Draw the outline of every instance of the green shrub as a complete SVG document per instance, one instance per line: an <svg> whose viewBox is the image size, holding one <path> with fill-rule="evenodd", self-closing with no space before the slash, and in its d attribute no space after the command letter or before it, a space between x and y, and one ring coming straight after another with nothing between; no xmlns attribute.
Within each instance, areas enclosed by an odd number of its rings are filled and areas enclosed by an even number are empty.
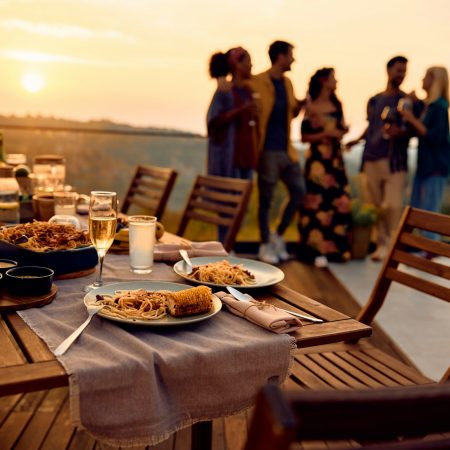
<svg viewBox="0 0 450 450"><path fill-rule="evenodd" d="M352 208L351 212L352 218L352 222L354 226L369 226L374 224L377 220L379 213L378 209L374 205L370 203L364 203L358 199L354 199L351 206Z"/></svg>

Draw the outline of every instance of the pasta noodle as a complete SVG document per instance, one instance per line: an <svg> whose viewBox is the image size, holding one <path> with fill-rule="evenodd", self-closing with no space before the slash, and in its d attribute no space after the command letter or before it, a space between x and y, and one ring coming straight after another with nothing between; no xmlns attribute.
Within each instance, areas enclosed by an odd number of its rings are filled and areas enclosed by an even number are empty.
<svg viewBox="0 0 450 450"><path fill-rule="evenodd" d="M242 264L233 265L227 260L225 260L193 267L193 271L188 276L191 278L201 282L229 285L249 285L255 283L255 276L249 271L243 268Z"/></svg>
<svg viewBox="0 0 450 450"><path fill-rule="evenodd" d="M10 227L4 227L0 229L0 239L27 249L38 252L43 252L57 250L66 250L73 249L91 244L87 231L79 231L72 225L52 223L37 221L31 223L21 224Z"/></svg>
<svg viewBox="0 0 450 450"><path fill-rule="evenodd" d="M109 295L105 294L96 296L97 302L95 303L104 305L102 312L110 316L115 317L130 319L153 320L162 318L167 315L168 300L169 292L152 292L139 289L140 290L118 291L113 295Z"/></svg>

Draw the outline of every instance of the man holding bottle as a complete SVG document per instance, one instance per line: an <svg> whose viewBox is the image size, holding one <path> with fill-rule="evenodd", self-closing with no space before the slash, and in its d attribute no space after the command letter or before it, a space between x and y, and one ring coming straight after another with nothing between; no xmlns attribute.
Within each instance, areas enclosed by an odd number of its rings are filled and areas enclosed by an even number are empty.
<svg viewBox="0 0 450 450"><path fill-rule="evenodd" d="M368 200L379 208L380 216L377 225L377 247L371 258L375 261L380 261L385 258L391 237L399 222L403 207L403 199L407 174L407 152L410 134L402 124L401 116L397 112L399 101L407 95L400 88L406 74L407 60L404 56L396 56L387 62L387 73L388 79L386 89L382 92L370 98L367 105L367 114L368 126L360 138L346 144L349 148L364 139L365 143L362 160L362 170L365 176Z"/></svg>

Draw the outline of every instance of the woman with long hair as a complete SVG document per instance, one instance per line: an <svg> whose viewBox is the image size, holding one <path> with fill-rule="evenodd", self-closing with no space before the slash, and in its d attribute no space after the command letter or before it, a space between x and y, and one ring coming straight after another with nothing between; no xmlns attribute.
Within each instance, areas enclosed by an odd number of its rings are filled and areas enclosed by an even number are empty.
<svg viewBox="0 0 450 450"><path fill-rule="evenodd" d="M210 58L209 70L211 77L218 79L218 87L211 102L207 115L208 141L208 174L229 177L251 179L253 170L256 166L256 129L257 131L255 104L251 90L247 87L247 83L251 76L252 63L249 53L241 47L236 47L225 53L216 53ZM226 81L226 76L231 74L231 83Z"/></svg>
<svg viewBox="0 0 450 450"><path fill-rule="evenodd" d="M341 148L341 140L344 134L348 131L344 121L342 105L335 92L337 84L334 68L321 68L311 77L308 91L309 97L304 118L301 127L302 141L310 144L305 156L305 174L306 192L300 214L299 230L300 234L300 258L312 261L319 267L324 267L328 264L328 260L343 261L350 259L350 246L349 235L351 220L351 205L348 182L344 165Z"/></svg>
<svg viewBox="0 0 450 450"><path fill-rule="evenodd" d="M411 124L416 131L419 140L416 173L414 179L411 200L411 206L429 211L440 212L443 194L450 168L450 150L448 109L449 105L449 83L447 70L443 67L432 67L427 70L422 82L422 87L426 93L422 112L418 118L409 110L401 110L400 113L405 121ZM430 237L437 239L437 236L429 233Z"/></svg>

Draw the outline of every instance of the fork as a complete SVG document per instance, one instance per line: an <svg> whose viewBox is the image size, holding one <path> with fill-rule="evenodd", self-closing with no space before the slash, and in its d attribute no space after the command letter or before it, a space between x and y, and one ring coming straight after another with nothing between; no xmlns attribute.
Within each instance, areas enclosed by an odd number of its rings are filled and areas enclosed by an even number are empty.
<svg viewBox="0 0 450 450"><path fill-rule="evenodd" d="M55 356L59 356L63 355L77 338L87 326L91 320L93 316L99 312L105 305L86 305L87 310L88 314L88 317L84 323L82 324L71 334L56 348L54 352Z"/></svg>
<svg viewBox="0 0 450 450"><path fill-rule="evenodd" d="M186 270L185 272L186 274L190 274L192 272L193 268L193 266L189 256L186 250L182 249L180 249L179 252L182 257L184 261L186 266Z"/></svg>

